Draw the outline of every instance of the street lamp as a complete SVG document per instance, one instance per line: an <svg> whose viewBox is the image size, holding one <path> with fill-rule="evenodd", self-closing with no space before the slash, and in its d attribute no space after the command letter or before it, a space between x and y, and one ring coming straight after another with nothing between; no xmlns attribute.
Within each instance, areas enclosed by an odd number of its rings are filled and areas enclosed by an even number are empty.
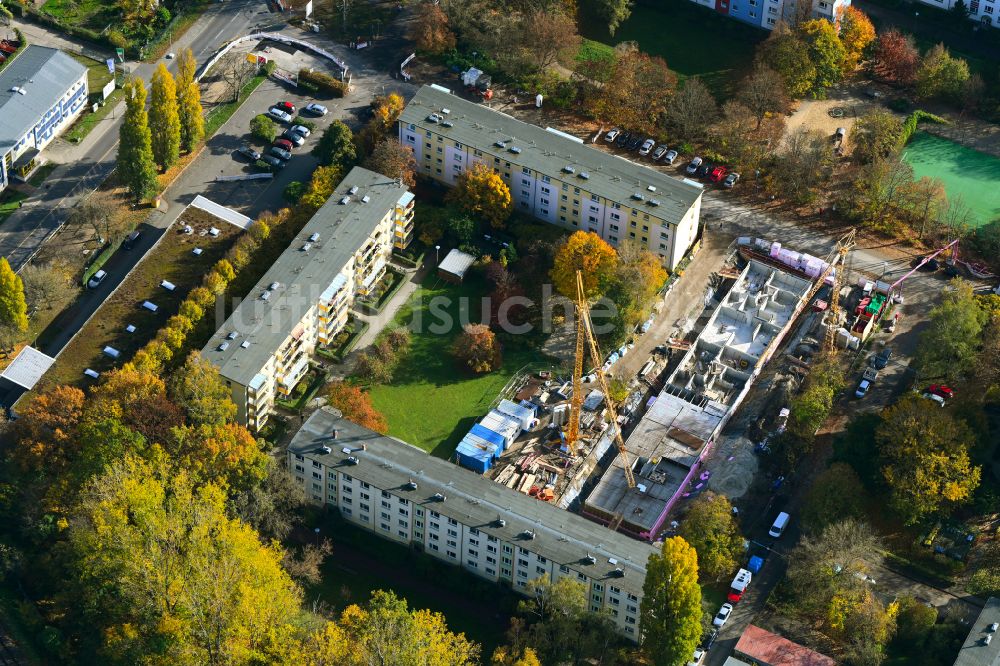
<svg viewBox="0 0 1000 666"><path fill-rule="evenodd" d="M316 542L317 546L319 545L320 531L320 527L313 528L316 535Z"/></svg>
<svg viewBox="0 0 1000 666"><path fill-rule="evenodd" d="M436 255L436 263L440 264L439 253L441 246L439 245L435 245Z"/></svg>

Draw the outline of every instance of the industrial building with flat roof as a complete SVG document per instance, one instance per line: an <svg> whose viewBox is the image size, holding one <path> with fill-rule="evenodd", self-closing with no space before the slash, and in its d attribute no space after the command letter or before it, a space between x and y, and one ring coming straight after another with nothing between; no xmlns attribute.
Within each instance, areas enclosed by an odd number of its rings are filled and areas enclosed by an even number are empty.
<svg viewBox="0 0 1000 666"><path fill-rule="evenodd" d="M583 144L582 140L551 128L544 129L451 94L447 89L432 85L421 87L399 117L399 141L414 150L419 174L453 186L461 173L476 164L483 164L502 176L510 189L514 209L571 231L581 230L594 232L614 246L630 238L659 256L668 269L673 269L697 239L702 191L701 183L677 178Z"/></svg>
<svg viewBox="0 0 1000 666"><path fill-rule="evenodd" d="M1000 597L990 597L987 601L981 612L971 625L969 632L958 653L953 666L1000 666Z"/></svg>
<svg viewBox="0 0 1000 666"><path fill-rule="evenodd" d="M30 44L13 58L0 73L0 190L7 187L13 174L26 175L35 167L39 152L46 146L82 112L88 100L87 68L68 55L56 49Z"/></svg>
<svg viewBox="0 0 1000 666"><path fill-rule="evenodd" d="M346 177L207 344L201 354L219 368L238 408L238 420L256 432L266 423L276 396L287 396L306 373L316 345L328 343L346 325L349 307L356 295L366 295L385 274L393 247L405 247L412 233L413 195L398 181L356 166Z"/></svg>
<svg viewBox="0 0 1000 666"><path fill-rule="evenodd" d="M553 581L567 576L586 585L591 610L608 612L621 633L635 641L638 637L639 610L647 561L657 548L611 531L577 515L509 489L394 438L379 434L342 418L338 411L327 406L311 414L288 445L288 463L295 479L312 502L338 510L346 520L381 537L421 550L436 558L523 593L529 580L546 575Z"/></svg>
<svg viewBox="0 0 1000 666"><path fill-rule="evenodd" d="M612 525L638 538L654 539L675 502L687 492L701 490L693 479L712 444L748 392L754 380L800 312L813 283L751 259L724 296L695 341L688 350L645 415L625 442L637 487L629 488L620 456L616 458L583 503L582 514Z"/></svg>

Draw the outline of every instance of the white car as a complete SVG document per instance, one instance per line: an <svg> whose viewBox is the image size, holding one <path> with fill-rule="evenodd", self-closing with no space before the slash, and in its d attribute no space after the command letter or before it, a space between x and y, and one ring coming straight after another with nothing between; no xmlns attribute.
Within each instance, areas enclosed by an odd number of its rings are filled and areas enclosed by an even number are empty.
<svg viewBox="0 0 1000 666"><path fill-rule="evenodd" d="M691 161L686 168L685 171L688 175L693 175L697 172L703 161L701 157L695 156Z"/></svg>
<svg viewBox="0 0 1000 666"><path fill-rule="evenodd" d="M714 617L712 622L714 626L721 628L728 620L733 610L733 606L729 603L724 603L721 607L717 615Z"/></svg>
<svg viewBox="0 0 1000 666"><path fill-rule="evenodd" d="M305 142L304 137L298 133L291 130L284 132L283 137L289 141L297 147L301 147Z"/></svg>
<svg viewBox="0 0 1000 666"><path fill-rule="evenodd" d="M939 395L934 394L929 392L924 392L922 395L923 398L930 400L937 404L941 407L945 407L946 403L945 399Z"/></svg>
<svg viewBox="0 0 1000 666"><path fill-rule="evenodd" d="M100 269L94 273L94 274L88 282L87 285L89 288L93 289L100 285L107 276L107 273L102 269Z"/></svg>
<svg viewBox="0 0 1000 666"><path fill-rule="evenodd" d="M640 147L639 152L640 156L646 156L652 151L655 146L655 142L652 138L647 138Z"/></svg>
<svg viewBox="0 0 1000 666"><path fill-rule="evenodd" d="M320 104L315 103L311 103L304 107L304 111L314 115L323 116L327 115L328 109L324 106Z"/></svg>
<svg viewBox="0 0 1000 666"><path fill-rule="evenodd" d="M662 160L665 164L672 165L678 156L678 152L672 149L667 151Z"/></svg>
<svg viewBox="0 0 1000 666"><path fill-rule="evenodd" d="M296 133L300 135L304 138L308 138L311 134L311 132L309 128L302 125L295 125L290 128L290 132Z"/></svg>
<svg viewBox="0 0 1000 666"><path fill-rule="evenodd" d="M605 135L605 141L610 143L615 141L621 132L620 128L615 127L608 131Z"/></svg>
<svg viewBox="0 0 1000 666"><path fill-rule="evenodd" d="M692 658L688 663L687 666L702 666L705 660L706 654L707 654L705 650L699 647L695 649Z"/></svg>
<svg viewBox="0 0 1000 666"><path fill-rule="evenodd" d="M280 109L273 107L267 111L267 115L272 118L279 121L284 122L292 122L292 116L286 112Z"/></svg>

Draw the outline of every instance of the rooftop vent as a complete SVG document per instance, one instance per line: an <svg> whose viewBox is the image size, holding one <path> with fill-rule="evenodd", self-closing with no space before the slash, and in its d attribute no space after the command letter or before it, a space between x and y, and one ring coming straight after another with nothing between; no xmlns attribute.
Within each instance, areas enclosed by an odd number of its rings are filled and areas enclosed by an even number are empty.
<svg viewBox="0 0 1000 666"><path fill-rule="evenodd" d="M577 176L582 179L587 180L590 178L590 174L587 172L582 172Z"/></svg>
<svg viewBox="0 0 1000 666"><path fill-rule="evenodd" d="M655 192L656 191L656 187L652 185L648 185L650 186L647 186L647 190L651 192Z"/></svg>
<svg viewBox="0 0 1000 666"><path fill-rule="evenodd" d="M340 203L341 205L345 205L349 203L350 201L351 200L349 196L345 196L340 199Z"/></svg>
<svg viewBox="0 0 1000 666"><path fill-rule="evenodd" d="M588 564L596 564L596 558L592 555L588 553L584 559L584 561Z"/></svg>
<svg viewBox="0 0 1000 666"><path fill-rule="evenodd" d="M273 291L277 289L280 285L280 283L278 282L273 282L269 284L268 289L269 291Z"/></svg>
<svg viewBox="0 0 1000 666"><path fill-rule="evenodd" d="M445 121L441 123L441 126L445 128L452 128L455 124L450 121Z"/></svg>
<svg viewBox="0 0 1000 666"><path fill-rule="evenodd" d="M418 484L414 481L413 480L409 480L407 484L404 486L406 490L414 491L418 489Z"/></svg>
<svg viewBox="0 0 1000 666"><path fill-rule="evenodd" d="M442 502L446 500L446 496L441 493L435 493L432 498L435 502L436 501Z"/></svg>
<svg viewBox="0 0 1000 666"><path fill-rule="evenodd" d="M434 113L432 113L427 116L426 120L431 123L436 123L440 122L441 118L438 114Z"/></svg>
<svg viewBox="0 0 1000 666"><path fill-rule="evenodd" d="M494 522L494 524L498 527L502 528L506 526L506 521L503 519L498 517Z"/></svg>
<svg viewBox="0 0 1000 666"><path fill-rule="evenodd" d="M237 335L239 335L237 331L232 331L226 336L227 340L233 340L239 336Z"/></svg>
<svg viewBox="0 0 1000 666"><path fill-rule="evenodd" d="M300 249L304 252L308 252L311 248L312 247L311 243L305 243Z"/></svg>
<svg viewBox="0 0 1000 666"><path fill-rule="evenodd" d="M333 451L332 450L329 446L325 445L321 446L319 450L324 454L329 454Z"/></svg>
<svg viewBox="0 0 1000 666"><path fill-rule="evenodd" d="M506 143L503 141L496 141L494 146L501 148L506 148Z"/></svg>
<svg viewBox="0 0 1000 666"><path fill-rule="evenodd" d="M218 351L224 351L228 348L229 344L228 342L224 341L218 345Z"/></svg>
<svg viewBox="0 0 1000 666"><path fill-rule="evenodd" d="M658 206L660 205L660 201L656 199L651 199L648 203L652 206Z"/></svg>
<svg viewBox="0 0 1000 666"><path fill-rule="evenodd" d="M14 86L10 88L9 92L12 92L17 93L21 95L26 95L26 91L24 89L17 86Z"/></svg>
<svg viewBox="0 0 1000 666"><path fill-rule="evenodd" d="M313 232L307 239L311 242L317 242L320 238L320 234L317 232Z"/></svg>
<svg viewBox="0 0 1000 666"><path fill-rule="evenodd" d="M250 344L249 340L244 340L240 345L241 348L245 349L249 348Z"/></svg>
<svg viewBox="0 0 1000 666"><path fill-rule="evenodd" d="M346 463L349 465L358 465L359 463L359 459L355 456L350 456L346 459Z"/></svg>
<svg viewBox="0 0 1000 666"><path fill-rule="evenodd" d="M619 567L614 570L613 575L619 578L624 578L625 576L625 571L621 568Z"/></svg>
<svg viewBox="0 0 1000 666"><path fill-rule="evenodd" d="M451 113L450 109L446 108L442 108L441 110L441 114L445 115L449 115Z"/></svg>
<svg viewBox="0 0 1000 666"><path fill-rule="evenodd" d="M266 291L261 294L261 299L267 301L265 300L269 300L270 296L271 295L269 291Z"/></svg>
<svg viewBox="0 0 1000 666"><path fill-rule="evenodd" d="M521 148L514 146L512 146L507 150L511 153L515 154L519 154L523 151L522 150Z"/></svg>
<svg viewBox="0 0 1000 666"><path fill-rule="evenodd" d="M1000 623L996 622L994 622L988 626L987 631L991 633L997 632L1000 627Z"/></svg>
<svg viewBox="0 0 1000 666"><path fill-rule="evenodd" d="M363 203L367 203L370 201L370 197L367 195L366 195L362 197L362 201Z"/></svg>
<svg viewBox="0 0 1000 666"><path fill-rule="evenodd" d="M642 193L640 192L635 192L632 196L632 198L639 201L643 201L644 197Z"/></svg>
<svg viewBox="0 0 1000 666"><path fill-rule="evenodd" d="M358 190L358 186L352 186L349 190L349 194L352 195L356 194Z"/></svg>
<svg viewBox="0 0 1000 666"><path fill-rule="evenodd" d="M535 532L531 530L526 530L521 534L525 539L532 540L535 538Z"/></svg>
<svg viewBox="0 0 1000 666"><path fill-rule="evenodd" d="M562 168L562 171L566 173L571 174L575 173L575 169L572 165L567 165Z"/></svg>
<svg viewBox="0 0 1000 666"><path fill-rule="evenodd" d="M991 645L991 641L993 636L992 634L988 634L983 637L981 642L985 646Z"/></svg>

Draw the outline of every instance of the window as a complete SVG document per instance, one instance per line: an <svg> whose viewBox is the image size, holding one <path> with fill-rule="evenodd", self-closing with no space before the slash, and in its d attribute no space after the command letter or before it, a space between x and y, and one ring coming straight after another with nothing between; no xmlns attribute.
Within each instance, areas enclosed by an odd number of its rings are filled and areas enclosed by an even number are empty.
<svg viewBox="0 0 1000 666"><path fill-rule="evenodd" d="M304 461L304 457L302 455L296 454L295 455L295 460L300 461Z"/></svg>
<svg viewBox="0 0 1000 666"><path fill-rule="evenodd" d="M473 546L478 546L479 544L479 539L469 538L469 544Z"/></svg>
<svg viewBox="0 0 1000 666"><path fill-rule="evenodd" d="M455 540L449 539L447 541L447 545L451 547L457 547L457 543Z"/></svg>
<svg viewBox="0 0 1000 666"><path fill-rule="evenodd" d="M341 502L345 504L352 504L353 500L351 498L347 497L342 497Z"/></svg>
<svg viewBox="0 0 1000 666"><path fill-rule="evenodd" d="M527 567L529 564L528 559L518 558L517 562L519 567Z"/></svg>
<svg viewBox="0 0 1000 666"><path fill-rule="evenodd" d="M301 465L295 465L295 471L299 472L304 473L304 467Z"/></svg>
<svg viewBox="0 0 1000 666"><path fill-rule="evenodd" d="M501 571L503 576L510 577L511 573L510 569L504 568Z"/></svg>
<svg viewBox="0 0 1000 666"><path fill-rule="evenodd" d="M542 186L540 189L542 193L546 194L550 194L550 188Z"/></svg>
<svg viewBox="0 0 1000 666"><path fill-rule="evenodd" d="M508 554L512 552L512 547L509 545L504 544L503 548L503 552Z"/></svg>
<svg viewBox="0 0 1000 666"><path fill-rule="evenodd" d="M439 547L435 544L429 544L429 548L434 551L439 551Z"/></svg>
<svg viewBox="0 0 1000 666"><path fill-rule="evenodd" d="M400 538L408 538L408 536L406 532L401 530L397 532L397 533Z"/></svg>
<svg viewBox="0 0 1000 666"><path fill-rule="evenodd" d="M659 244L659 249L662 250L666 250L667 248L666 244L662 243Z"/></svg>
<svg viewBox="0 0 1000 666"><path fill-rule="evenodd" d="M618 225L612 224L611 223L610 228L613 231L618 231L619 229Z"/></svg>
<svg viewBox="0 0 1000 666"><path fill-rule="evenodd" d="M531 184L529 179L522 179L521 183L525 186L530 186L530 184Z"/></svg>
<svg viewBox="0 0 1000 666"><path fill-rule="evenodd" d="M351 509L347 508L342 508L341 510L343 514L350 516L352 513Z"/></svg>
<svg viewBox="0 0 1000 666"><path fill-rule="evenodd" d="M435 541L439 540L439 536L436 534L431 533L430 535L429 533L429 538L431 541Z"/></svg>
<svg viewBox="0 0 1000 666"><path fill-rule="evenodd" d="M540 203L543 205L549 205L549 199L542 197L540 197Z"/></svg>
<svg viewBox="0 0 1000 666"><path fill-rule="evenodd" d="M361 511L369 512L370 510L369 505L364 503L359 504Z"/></svg>
<svg viewBox="0 0 1000 666"><path fill-rule="evenodd" d="M403 527L407 527L408 526L408 522L407 521L402 519L398 519L398 522L399 526Z"/></svg>
<svg viewBox="0 0 1000 666"><path fill-rule="evenodd" d="M544 575L546 572L546 568L541 566L536 566L536 573L540 575Z"/></svg>
<svg viewBox="0 0 1000 666"><path fill-rule="evenodd" d="M638 599L636 595L630 593L630 594L627 595L628 600L633 601L638 601Z"/></svg>
<svg viewBox="0 0 1000 666"><path fill-rule="evenodd" d="M577 575L579 580L584 581L586 581L587 577L582 573L578 573Z"/></svg>
<svg viewBox="0 0 1000 666"><path fill-rule="evenodd" d="M519 570L518 573L518 577L521 578L527 578L527 572L523 571L524 570Z"/></svg>
<svg viewBox="0 0 1000 666"><path fill-rule="evenodd" d="M390 527L389 524L382 522L384 523L380 523L380 526L383 531L390 531Z"/></svg>
<svg viewBox="0 0 1000 666"><path fill-rule="evenodd" d="M457 531L452 529L448 529L447 531L448 535L452 537L456 537L458 536L458 532Z"/></svg>
<svg viewBox="0 0 1000 666"><path fill-rule="evenodd" d="M496 564L496 560L494 557L488 556L487 555L486 560L487 562L491 564Z"/></svg>
<svg viewBox="0 0 1000 666"><path fill-rule="evenodd" d="M474 557L478 557L478 551L472 548L468 548L468 554Z"/></svg>
<svg viewBox="0 0 1000 666"><path fill-rule="evenodd" d="M400 508L398 511L399 515L405 516L409 516L409 511L406 509Z"/></svg>
<svg viewBox="0 0 1000 666"><path fill-rule="evenodd" d="M637 612L637 607L633 605L626 605L626 609L627 613L633 613L633 614Z"/></svg>
<svg viewBox="0 0 1000 666"><path fill-rule="evenodd" d="M478 568L478 564L475 561L471 560L467 560L467 566L474 568Z"/></svg>
<svg viewBox="0 0 1000 666"><path fill-rule="evenodd" d="M440 518L440 514L437 512L432 510L430 513L431 517L436 518Z"/></svg>
<svg viewBox="0 0 1000 666"><path fill-rule="evenodd" d="M312 472L312 475L314 479L322 479L322 475L318 472L314 472L316 471Z"/></svg>
<svg viewBox="0 0 1000 666"><path fill-rule="evenodd" d="M385 520L391 520L391 515L387 512L382 512L381 514L381 518Z"/></svg>
<svg viewBox="0 0 1000 666"><path fill-rule="evenodd" d="M490 543L495 543L499 540L496 537L492 536L487 536L487 542ZM496 552L495 549L491 552Z"/></svg>
<svg viewBox="0 0 1000 666"><path fill-rule="evenodd" d="M561 573L568 574L570 571L569 567L565 565L560 565L560 571Z"/></svg>
<svg viewBox="0 0 1000 666"><path fill-rule="evenodd" d="M385 500L381 500L381 506L384 508L391 508L391 503Z"/></svg>
<svg viewBox="0 0 1000 666"><path fill-rule="evenodd" d="M366 500L366 501L370 500L370 495L362 492L361 494L360 492L361 499Z"/></svg>
<svg viewBox="0 0 1000 666"><path fill-rule="evenodd" d="M620 604L620 600L618 598L611 596L613 597L609 597L610 603L616 606Z"/></svg>
<svg viewBox="0 0 1000 666"><path fill-rule="evenodd" d="M486 567L485 570L488 576L495 576L496 572L494 568Z"/></svg>
<svg viewBox="0 0 1000 666"><path fill-rule="evenodd" d="M507 557L502 557L502 560L503 564L510 565L512 562L511 558Z"/></svg>
<svg viewBox="0 0 1000 666"><path fill-rule="evenodd" d="M320 484L314 483L312 484L314 492L315 491L321 491L322 489L322 485Z"/></svg>
<svg viewBox="0 0 1000 666"><path fill-rule="evenodd" d="M525 174L530 174L530 170L526 167L523 167L522 169L522 173Z"/></svg>
<svg viewBox="0 0 1000 666"><path fill-rule="evenodd" d="M401 506L406 506L410 503L407 499L401 498L397 500Z"/></svg>
<svg viewBox="0 0 1000 666"><path fill-rule="evenodd" d="M609 589L612 594L620 594L621 590L618 588L614 586L609 586Z"/></svg>
<svg viewBox="0 0 1000 666"><path fill-rule="evenodd" d="M637 623L635 618L630 616L626 616L625 620L627 624L633 624Z"/></svg>
<svg viewBox="0 0 1000 666"><path fill-rule="evenodd" d="M454 559L457 558L457 554L453 551L446 551L447 556Z"/></svg>
<svg viewBox="0 0 1000 666"><path fill-rule="evenodd" d="M547 184L551 182L549 177L545 175L544 174L541 178L542 182L547 183Z"/></svg>

